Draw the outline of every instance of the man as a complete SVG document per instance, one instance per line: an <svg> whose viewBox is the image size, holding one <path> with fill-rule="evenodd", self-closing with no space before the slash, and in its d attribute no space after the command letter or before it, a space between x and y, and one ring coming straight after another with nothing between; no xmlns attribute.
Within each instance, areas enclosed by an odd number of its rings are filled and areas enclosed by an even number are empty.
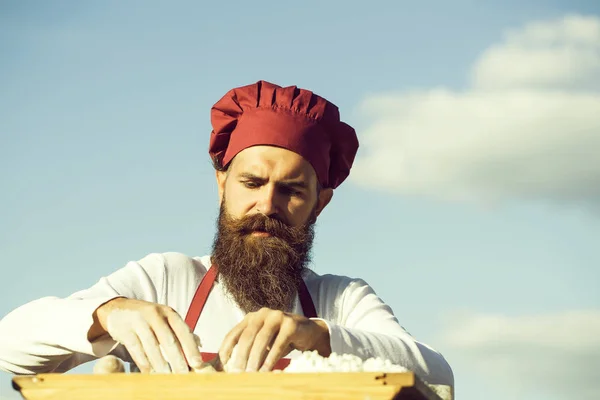
<svg viewBox="0 0 600 400"><path fill-rule="evenodd" d="M317 218L332 199L333 192L347 177L359 146L354 129L342 122L336 106L312 92L294 87L281 87L263 81L229 91L211 110L212 127L209 152L215 166L220 203L218 228L211 256L191 258L178 253L152 254L137 262L132 262L94 285L65 299L43 298L20 307L0 321L0 368L18 374L66 371L79 364L110 354L135 363L141 372L186 372L201 365L202 359L194 333L200 338L203 351L218 352L222 362L242 371L271 371L282 357L292 357L303 351L317 350L322 356L350 353L362 358L381 357L410 369L432 384L454 385L452 371L442 356L427 346L414 340L399 324L391 310L364 281L340 276L318 275L307 268Z"/></svg>

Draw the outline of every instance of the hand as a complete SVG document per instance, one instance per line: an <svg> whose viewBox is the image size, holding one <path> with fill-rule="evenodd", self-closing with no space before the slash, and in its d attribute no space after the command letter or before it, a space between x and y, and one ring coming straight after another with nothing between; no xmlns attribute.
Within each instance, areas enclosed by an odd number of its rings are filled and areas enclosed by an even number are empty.
<svg viewBox="0 0 600 400"><path fill-rule="evenodd" d="M302 351L316 350L323 356L329 356L331 352L329 331L327 325L322 321L309 319L303 316L270 309L264 308L256 312L247 314L243 320L228 333L223 342L219 351L219 356L223 364L228 364L234 371L271 371L277 362L291 351L295 349ZM235 358L229 363L234 347L236 347Z"/></svg>
<svg viewBox="0 0 600 400"><path fill-rule="evenodd" d="M167 306L138 300L123 298L116 298L100 306L94 314L94 325L87 336L91 339L99 336L103 333L107 333L115 340L124 345L141 372L180 373L188 373L189 367L196 368L202 366L202 360L195 337L189 328L176 311Z"/></svg>

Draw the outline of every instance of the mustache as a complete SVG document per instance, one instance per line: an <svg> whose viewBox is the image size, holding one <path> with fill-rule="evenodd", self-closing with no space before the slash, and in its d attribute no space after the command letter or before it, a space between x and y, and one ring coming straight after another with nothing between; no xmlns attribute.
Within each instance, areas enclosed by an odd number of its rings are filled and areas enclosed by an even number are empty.
<svg viewBox="0 0 600 400"><path fill-rule="evenodd" d="M270 217L263 214L251 214L238 219L229 219L227 228L242 236L250 234L255 231L263 231L274 237L284 240L293 246L296 241L304 239L302 234L306 230L305 226L294 227L287 224L276 216Z"/></svg>

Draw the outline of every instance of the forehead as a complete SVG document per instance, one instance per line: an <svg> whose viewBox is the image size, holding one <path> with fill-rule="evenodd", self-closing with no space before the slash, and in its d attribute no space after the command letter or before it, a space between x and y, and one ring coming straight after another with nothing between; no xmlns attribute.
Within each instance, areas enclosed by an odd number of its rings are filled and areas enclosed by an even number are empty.
<svg viewBox="0 0 600 400"><path fill-rule="evenodd" d="M263 177L268 177L275 180L298 179L302 179L309 182L316 182L317 178L313 167L308 161L298 154L287 149L271 146L252 146L238 153L231 163L231 172L236 173L251 173Z"/></svg>

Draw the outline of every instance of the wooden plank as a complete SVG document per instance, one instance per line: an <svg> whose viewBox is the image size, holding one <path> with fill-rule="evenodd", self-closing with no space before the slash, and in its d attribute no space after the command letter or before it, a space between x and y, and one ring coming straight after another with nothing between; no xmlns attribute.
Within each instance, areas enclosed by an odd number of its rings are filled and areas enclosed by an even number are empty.
<svg viewBox="0 0 600 400"><path fill-rule="evenodd" d="M326 399L339 400L388 400L392 399L421 400L439 400L437 396L412 373L391 374L377 373L248 373L230 374L220 373L192 374L116 374L104 375L42 374L35 376L23 376L13 378L13 384L26 400L99 400L162 399L179 400L202 399L207 398L219 400L244 399L254 400L277 399L320 400Z"/></svg>
<svg viewBox="0 0 600 400"><path fill-rule="evenodd" d="M25 390L21 393L26 400L147 400L168 399L173 400L207 399L224 400L244 399L251 400L286 399L295 400L362 400L366 399L379 400L403 399L397 396L399 388L392 386L368 387L329 387L325 388L287 387L256 387L237 386L220 388L213 387L197 388L155 388L134 387L123 389L111 388L107 387L101 388L89 388L79 387L71 389L66 388L53 390Z"/></svg>
<svg viewBox="0 0 600 400"><path fill-rule="evenodd" d="M41 374L33 376L24 376L14 377L13 380L19 387L24 388L33 386L37 387L49 385L56 387L66 385L70 387L80 385L101 385L105 384L118 385L125 385L138 384L159 385L163 384L178 385L198 384L205 385L226 385L231 384L254 385L267 385L291 383L323 385L323 380L329 385L386 385L390 384L407 386L413 385L416 379L413 373L221 373L157 374L123 373L119 374L98 375L90 374Z"/></svg>

